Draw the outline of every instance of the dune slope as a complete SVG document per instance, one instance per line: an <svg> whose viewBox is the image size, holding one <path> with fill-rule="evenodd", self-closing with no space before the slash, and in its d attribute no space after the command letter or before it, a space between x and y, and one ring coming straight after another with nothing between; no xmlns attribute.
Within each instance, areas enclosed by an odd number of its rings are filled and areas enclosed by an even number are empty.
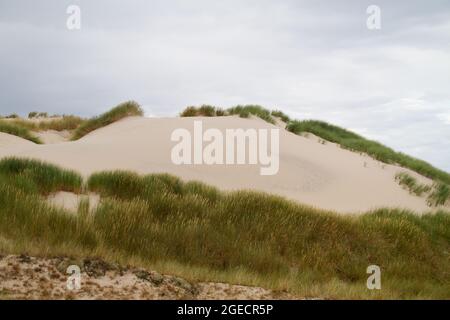
<svg viewBox="0 0 450 320"><path fill-rule="evenodd" d="M147 173L167 172L187 180L199 180L226 190L251 189L277 194L315 207L343 212L356 213L380 207L399 207L421 212L429 210L424 199L410 194L396 183L394 177L400 171L405 171L419 178L422 182L431 183L431 181L409 170L396 166L383 164L366 156L342 149L333 143L322 144L315 139L297 136L280 128L280 164L278 174L271 176L261 176L259 171L260 165L174 165L171 160L171 149L176 143L171 141L171 134L175 129L185 128L192 132L194 120L202 120L204 129L217 128L223 132L227 129L278 128L260 119L245 119L232 117L152 118L130 117L90 133L78 141L41 145L25 143L11 143L10 136L0 135L0 157L12 156L36 158L78 171L86 176L98 171L119 169Z"/></svg>

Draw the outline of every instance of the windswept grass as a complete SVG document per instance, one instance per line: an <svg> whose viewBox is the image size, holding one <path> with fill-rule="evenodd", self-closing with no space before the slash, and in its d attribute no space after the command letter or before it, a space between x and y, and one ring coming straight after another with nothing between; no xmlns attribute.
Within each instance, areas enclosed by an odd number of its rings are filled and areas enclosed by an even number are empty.
<svg viewBox="0 0 450 320"><path fill-rule="evenodd" d="M397 174L395 178L398 183L408 189L412 193L418 196L427 195L427 205L432 206L446 205L450 200L450 189L448 185L442 182L434 182L432 186L427 185L418 183L416 179L404 171Z"/></svg>
<svg viewBox="0 0 450 320"><path fill-rule="evenodd" d="M345 129L321 121L309 120L303 121L291 121L288 125L286 129L294 133L299 134L306 132L312 133L328 141L336 143L347 149L365 153L382 162L390 164L396 164L410 169L434 180L443 182L448 185L450 184L450 174L444 171L438 169L426 162L393 150L375 141L368 140L359 135Z"/></svg>
<svg viewBox="0 0 450 320"><path fill-rule="evenodd" d="M170 194L174 196L194 195L205 199L210 202L216 202L220 197L220 192L215 188L199 182L184 182L177 177L167 174L153 174L141 176L132 172L124 171L114 171L112 172L102 172L96 173L90 176L87 183L89 190L98 193L103 196L108 197L114 197L122 200L145 199L149 199L155 196Z"/></svg>
<svg viewBox="0 0 450 320"><path fill-rule="evenodd" d="M450 298L450 214L442 212L420 216L406 211L381 209L358 216L343 216L290 202L280 197L250 191L224 192L198 182L184 182L173 176L160 174L141 176L128 172L118 171L93 174L88 181L89 191L100 192L103 200L91 214L68 215L61 209L51 207L35 193L25 192L12 183L0 178L0 238L10 242L9 249L45 254L96 255L113 262L132 263L142 266L160 266L166 272L170 271L191 280L214 281L227 281L288 291L302 296L328 298ZM382 273L382 290L369 291L366 287L366 268L373 264L380 266ZM1 163L2 172L24 172L13 167L30 167L13 161L14 166ZM20 176L10 174L11 179Z"/></svg>
<svg viewBox="0 0 450 320"><path fill-rule="evenodd" d="M272 116L280 118L283 122L287 123L292 120L290 118L290 117L281 111L279 110L275 110L271 112L271 114Z"/></svg>
<svg viewBox="0 0 450 320"><path fill-rule="evenodd" d="M82 190L83 179L79 174L73 171L63 169L53 165L36 160L15 158L16 157L11 157L0 160L0 175L3 180L7 181L16 188L29 193L38 193L46 195L58 191L66 191L78 193Z"/></svg>
<svg viewBox="0 0 450 320"><path fill-rule="evenodd" d="M33 142L37 144L41 144L42 143L39 138L33 136L31 132L26 128L20 126L16 124L1 120L0 121L0 132L1 132L17 136L22 138Z"/></svg>
<svg viewBox="0 0 450 320"><path fill-rule="evenodd" d="M275 121L271 115L270 111L258 105L239 105L228 109L227 108L227 112L232 115L238 115L243 118L247 118L250 114L258 117L264 120L269 123L274 124L275 124Z"/></svg>
<svg viewBox="0 0 450 320"><path fill-rule="evenodd" d="M450 202L450 186L442 182L435 182L433 185L432 191L429 195L427 200L430 205L438 206L439 205L445 205Z"/></svg>
<svg viewBox="0 0 450 320"><path fill-rule="evenodd" d="M217 108L213 106L207 105L203 105L199 107L191 106L190 106L185 109L180 113L180 117L192 117L201 116L208 117L223 116L227 115L226 111L222 110L224 109Z"/></svg>
<svg viewBox="0 0 450 320"><path fill-rule="evenodd" d="M271 115L270 111L260 106L256 105L240 105L226 109L226 110L212 106L208 105L203 105L199 107L192 106L188 107L180 113L180 117L190 117L201 116L210 117L232 115L238 115L242 118L247 118L251 115L256 116L272 124L275 124L275 120ZM276 112L277 116L280 116L280 112ZM283 115L284 119L287 115Z"/></svg>
<svg viewBox="0 0 450 320"><path fill-rule="evenodd" d="M114 108L107 112L99 116L90 119L84 122L77 128L72 137L72 140L76 140L95 130L108 125L117 121L123 118L131 116L143 116L143 111L137 102L132 101L128 101L118 105Z"/></svg>
<svg viewBox="0 0 450 320"><path fill-rule="evenodd" d="M22 119L18 119L10 120L9 123L17 126L23 128L34 131L40 131L53 130L58 131L69 130L73 130L79 127L85 120L79 117L70 115L65 115L60 118L50 119L52 120L34 121L26 120Z"/></svg>
<svg viewBox="0 0 450 320"><path fill-rule="evenodd" d="M397 174L396 174L395 178L398 183L403 186L404 186L412 193L418 196L422 196L422 194L429 192L431 189L431 187L427 185L418 183L417 179L405 172L401 172Z"/></svg>

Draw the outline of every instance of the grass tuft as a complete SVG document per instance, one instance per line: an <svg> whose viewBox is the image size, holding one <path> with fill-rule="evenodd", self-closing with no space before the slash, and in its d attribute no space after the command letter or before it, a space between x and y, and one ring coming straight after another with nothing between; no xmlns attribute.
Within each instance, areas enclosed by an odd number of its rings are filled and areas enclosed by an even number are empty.
<svg viewBox="0 0 450 320"><path fill-rule="evenodd" d="M41 144L42 143L39 138L36 137L32 135L32 134L28 129L16 124L1 120L0 121L0 132L1 132L17 136L22 138L33 142L37 144Z"/></svg>
<svg viewBox="0 0 450 320"><path fill-rule="evenodd" d="M56 130L54 131L73 130L79 127L85 120L79 117L70 115L65 115L61 117L62 118L40 121L36 121L38 122L22 119L18 119L10 120L9 123L28 130L37 131Z"/></svg>
<svg viewBox="0 0 450 320"><path fill-rule="evenodd" d="M238 115L243 118L248 118L250 114L251 114L260 118L268 122L268 123L275 124L275 121L271 115L270 111L258 105L239 105L228 109L227 112L232 115Z"/></svg>
<svg viewBox="0 0 450 320"><path fill-rule="evenodd" d="M272 116L280 118L283 122L287 123L291 121L290 117L281 111L279 110L275 110L271 112L271 114Z"/></svg>
<svg viewBox="0 0 450 320"><path fill-rule="evenodd" d="M72 137L72 140L77 140L91 132L102 127L106 126L119 120L126 117L133 116L143 116L143 111L137 102L132 101L128 101L118 105L114 108L107 112L99 116L90 119L82 123L75 131Z"/></svg>
<svg viewBox="0 0 450 320"><path fill-rule="evenodd" d="M412 193L418 196L420 196L425 193L429 192L432 188L430 186L418 183L416 178L412 177L412 176L405 172L401 172L397 174L396 174L395 178L398 183L403 186L407 189Z"/></svg>
<svg viewBox="0 0 450 320"><path fill-rule="evenodd" d="M80 193L82 189L83 179L79 174L73 171L63 169L57 166L49 164L36 160L15 158L15 157L0 159L0 174L3 180L8 181L12 185L19 189L27 192L36 193L47 195L53 192L64 191Z"/></svg>
<svg viewBox="0 0 450 320"><path fill-rule="evenodd" d="M450 174L444 171L438 169L426 162L393 150L375 141L368 140L359 135L345 129L321 121L311 120L304 121L292 121L288 124L286 129L296 134L301 134L307 132L314 134L328 141L336 143L349 150L365 153L382 162L390 164L396 164L410 169L434 180L441 181L450 185Z"/></svg>
<svg viewBox="0 0 450 320"><path fill-rule="evenodd" d="M191 106L188 107L180 113L180 117L193 117L200 116L209 117L222 116L227 115L225 111L219 108L214 107L214 106L207 105L203 105L199 107Z"/></svg>

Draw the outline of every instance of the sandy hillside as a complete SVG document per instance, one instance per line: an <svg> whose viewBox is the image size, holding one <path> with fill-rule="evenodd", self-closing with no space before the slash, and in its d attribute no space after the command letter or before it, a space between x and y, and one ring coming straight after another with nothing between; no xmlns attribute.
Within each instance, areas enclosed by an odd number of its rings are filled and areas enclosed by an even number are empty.
<svg viewBox="0 0 450 320"><path fill-rule="evenodd" d="M0 157L10 156L31 157L51 162L67 168L75 169L85 175L101 170L124 169L144 173L167 172L188 180L199 180L226 190L245 189L253 189L281 195L316 207L354 213L381 207L396 207L412 209L418 212L429 210L424 199L410 194L396 183L394 177L397 172L409 170L376 161L367 156L345 150L332 143L321 144L314 136L304 137L280 129L280 165L278 174L271 176L260 176L259 171L260 165L174 165L171 160L171 149L177 143L170 141L171 133L178 128L185 128L193 132L193 120L202 120L204 129L217 128L223 132L227 129L240 128L279 128L257 118L247 119L236 117L194 118L149 118L131 117L97 130L77 141L56 143L45 145L36 145L5 134L0 134ZM427 179L413 173L422 182L432 183Z"/></svg>

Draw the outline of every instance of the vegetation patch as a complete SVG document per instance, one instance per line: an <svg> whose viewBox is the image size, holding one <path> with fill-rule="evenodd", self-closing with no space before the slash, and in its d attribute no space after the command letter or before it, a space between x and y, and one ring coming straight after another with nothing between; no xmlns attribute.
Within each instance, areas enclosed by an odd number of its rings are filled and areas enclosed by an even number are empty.
<svg viewBox="0 0 450 320"><path fill-rule="evenodd" d="M283 122L287 123L291 121L290 117L281 111L279 110L275 110L271 112L271 114L272 116L280 118Z"/></svg>
<svg viewBox="0 0 450 320"><path fill-rule="evenodd" d="M99 116L90 119L82 123L75 131L72 137L72 140L77 140L89 133L95 130L108 125L126 117L133 116L143 116L143 111L137 102L132 101L128 101L118 105L114 108L107 112Z"/></svg>
<svg viewBox="0 0 450 320"><path fill-rule="evenodd" d="M226 110L212 106L208 105L203 105L199 107L192 106L188 107L180 113L180 117L190 117L201 116L210 117L232 115L238 115L243 118L247 118L251 115L256 116L272 124L275 124L275 120L272 116L270 111L260 106L256 105L240 105L226 109ZM279 116L281 114L278 112L275 113ZM283 116L286 117L286 115Z"/></svg>
<svg viewBox="0 0 450 320"><path fill-rule="evenodd" d="M359 216L342 215L297 204L280 197L252 191L223 192L199 182L184 182L176 177L162 174L140 176L126 171L103 172L92 175L87 182L87 189L102 194L102 201L91 214L66 215L63 209L50 206L37 193L24 191L19 177L42 184L43 190L54 190L58 186L51 181L57 180L61 186L73 186L74 178L61 180L63 169L25 160L13 159L0 161L0 174L10 180L0 178L0 238L10 241L12 250L48 255L64 254L83 257L94 255L109 261L145 267L160 266L159 271L174 273L190 280L227 282L252 285L287 291L300 296L330 298L450 298L450 259L450 213L441 211L420 216L407 211L388 209L375 210ZM367 267L374 264L380 266L382 273L382 290L370 290L366 289ZM56 178L41 182L41 178L49 175Z"/></svg>
<svg viewBox="0 0 450 320"><path fill-rule="evenodd" d="M429 192L431 189L431 187L427 185L418 183L416 178L412 177L412 176L405 172L399 172L395 177L396 181L407 189L412 193L418 196L422 196L422 194Z"/></svg>
<svg viewBox="0 0 450 320"><path fill-rule="evenodd" d="M239 105L228 109L227 112L232 115L238 115L243 118L248 118L249 115L253 115L258 117L264 120L269 123L274 124L275 124L275 120L274 119L271 115L270 111L258 105Z"/></svg>
<svg viewBox="0 0 450 320"><path fill-rule="evenodd" d="M17 126L28 130L35 131L42 131L53 130L58 131L69 130L73 130L79 127L85 120L79 117L71 115L65 115L61 117L49 120L35 121L26 120L22 119L16 119L8 121L8 123L13 124Z"/></svg>
<svg viewBox="0 0 450 320"><path fill-rule="evenodd" d="M0 120L0 132L1 132L17 136L22 138L33 142L37 144L41 144L42 143L39 138L35 137L28 129L16 124L12 123L8 121Z"/></svg>
<svg viewBox="0 0 450 320"><path fill-rule="evenodd" d="M306 120L302 121L293 121L289 122L286 129L296 134L301 134L307 132L314 134L328 141L336 143L349 150L365 153L382 162L390 164L396 164L410 169L434 180L450 184L450 174L444 171L438 169L426 162L393 150L375 141L369 140L348 130L321 121L311 120Z"/></svg>
<svg viewBox="0 0 450 320"><path fill-rule="evenodd" d="M53 192L64 191L80 193L82 189L83 181L82 177L77 173L70 170L66 170L54 165L49 164L36 160L11 157L0 160L0 177L3 181L7 181L10 186L27 193L47 195Z"/></svg>
<svg viewBox="0 0 450 320"><path fill-rule="evenodd" d="M192 106L188 107L180 113L181 118L182 117L192 117L201 116L208 117L223 116L228 115L226 111L220 108L217 108L213 106L207 105L203 105L199 107Z"/></svg>
<svg viewBox="0 0 450 320"><path fill-rule="evenodd" d="M434 182L432 186L427 185L418 183L416 179L407 173L406 172L402 172L397 174L395 178L398 183L403 186L407 189L412 193L418 196L427 195L427 204L430 206L438 206L440 205L445 206L450 200L450 187L446 184L442 182Z"/></svg>

